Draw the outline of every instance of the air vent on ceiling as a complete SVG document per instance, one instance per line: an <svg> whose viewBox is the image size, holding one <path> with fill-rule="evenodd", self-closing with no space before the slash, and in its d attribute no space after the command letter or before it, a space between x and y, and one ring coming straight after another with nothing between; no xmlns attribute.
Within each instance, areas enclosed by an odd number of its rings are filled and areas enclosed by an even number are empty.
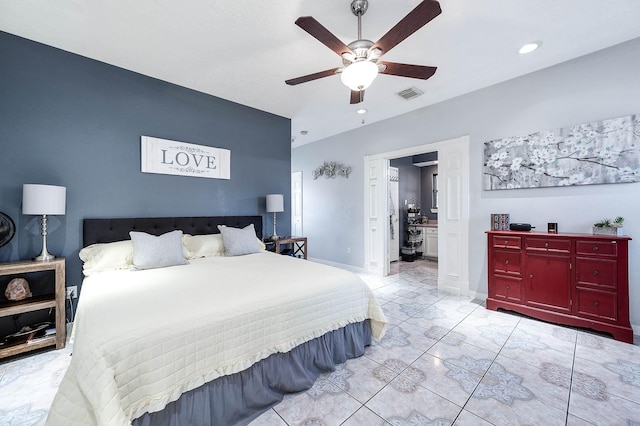
<svg viewBox="0 0 640 426"><path fill-rule="evenodd" d="M425 93L415 87L411 87L409 88L401 91L396 94L406 100L410 100L422 95Z"/></svg>

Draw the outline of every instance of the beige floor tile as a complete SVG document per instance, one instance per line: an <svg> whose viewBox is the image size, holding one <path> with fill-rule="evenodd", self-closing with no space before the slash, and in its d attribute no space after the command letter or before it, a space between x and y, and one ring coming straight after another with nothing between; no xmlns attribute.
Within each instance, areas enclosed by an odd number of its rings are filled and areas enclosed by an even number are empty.
<svg viewBox="0 0 640 426"><path fill-rule="evenodd" d="M420 386L424 387L451 401L460 406L464 405L480 381L482 377L460 367L448 361L433 356L426 353L410 366L424 373L425 379L420 382Z"/></svg>
<svg viewBox="0 0 640 426"><path fill-rule="evenodd" d="M283 401L274 408L275 412L289 425L317 424L338 425L342 423L361 407L360 403L327 379L319 378L310 390L285 397Z"/></svg>
<svg viewBox="0 0 640 426"><path fill-rule="evenodd" d="M570 397L569 414L582 419L587 419L597 425L622 425L624 426L640 424L640 405L620 397L606 393L594 398L593 396L589 397L573 392Z"/></svg>
<svg viewBox="0 0 640 426"><path fill-rule="evenodd" d="M459 406L420 386L407 387L403 384L398 384L402 378L398 378L380 392L365 405L368 408L391 424L407 424L411 425L430 424L439 421L443 424L451 424L461 410Z"/></svg>

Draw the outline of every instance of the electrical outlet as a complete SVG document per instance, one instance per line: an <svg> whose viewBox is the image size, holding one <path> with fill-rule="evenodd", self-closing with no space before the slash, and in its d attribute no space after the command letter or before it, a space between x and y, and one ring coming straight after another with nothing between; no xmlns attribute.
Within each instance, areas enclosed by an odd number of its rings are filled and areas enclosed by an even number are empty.
<svg viewBox="0 0 640 426"><path fill-rule="evenodd" d="M77 286L68 286L70 287L66 287L66 297L67 299L74 298L74 299L78 297Z"/></svg>
<svg viewBox="0 0 640 426"><path fill-rule="evenodd" d="M351 248L346 248L346 250L347 254L351 254Z"/></svg>

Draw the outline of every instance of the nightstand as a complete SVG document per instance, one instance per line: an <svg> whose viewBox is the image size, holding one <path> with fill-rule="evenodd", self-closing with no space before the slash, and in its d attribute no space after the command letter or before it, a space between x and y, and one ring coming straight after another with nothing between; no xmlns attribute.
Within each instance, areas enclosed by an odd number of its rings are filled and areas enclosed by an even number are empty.
<svg viewBox="0 0 640 426"><path fill-rule="evenodd" d="M0 321L7 321L10 317L42 310L55 310L55 322L56 334L46 338L42 338L32 341L18 341L0 345L0 359L26 352L54 345L57 350L65 346L66 331L65 318L65 258L57 258L48 262L32 261L21 261L6 263L0 263L0 289L2 293L0 297ZM4 290L11 279L21 277L30 282L30 290L34 296L18 301L5 300Z"/></svg>
<svg viewBox="0 0 640 426"><path fill-rule="evenodd" d="M281 246L286 245L291 245L292 255L295 257L303 257L306 261L308 252L307 241L307 237L285 237L287 238L282 238L275 241L275 253L282 253Z"/></svg>

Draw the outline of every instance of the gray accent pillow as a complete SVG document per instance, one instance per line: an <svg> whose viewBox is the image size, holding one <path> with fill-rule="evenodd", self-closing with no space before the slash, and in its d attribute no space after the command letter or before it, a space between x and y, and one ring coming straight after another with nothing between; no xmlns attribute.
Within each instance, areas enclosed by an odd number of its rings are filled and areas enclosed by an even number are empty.
<svg viewBox="0 0 640 426"><path fill-rule="evenodd" d="M218 225L218 228L222 236L225 249L225 256L237 256L260 252L260 250L256 236L254 225L251 224L242 229L230 227L223 225Z"/></svg>
<svg viewBox="0 0 640 426"><path fill-rule="evenodd" d="M147 269L158 268L177 265L182 265L188 263L184 255L182 241L182 230L176 230L164 234L160 236L155 236L142 232L131 231L129 234L133 243L133 264L135 269Z"/></svg>

